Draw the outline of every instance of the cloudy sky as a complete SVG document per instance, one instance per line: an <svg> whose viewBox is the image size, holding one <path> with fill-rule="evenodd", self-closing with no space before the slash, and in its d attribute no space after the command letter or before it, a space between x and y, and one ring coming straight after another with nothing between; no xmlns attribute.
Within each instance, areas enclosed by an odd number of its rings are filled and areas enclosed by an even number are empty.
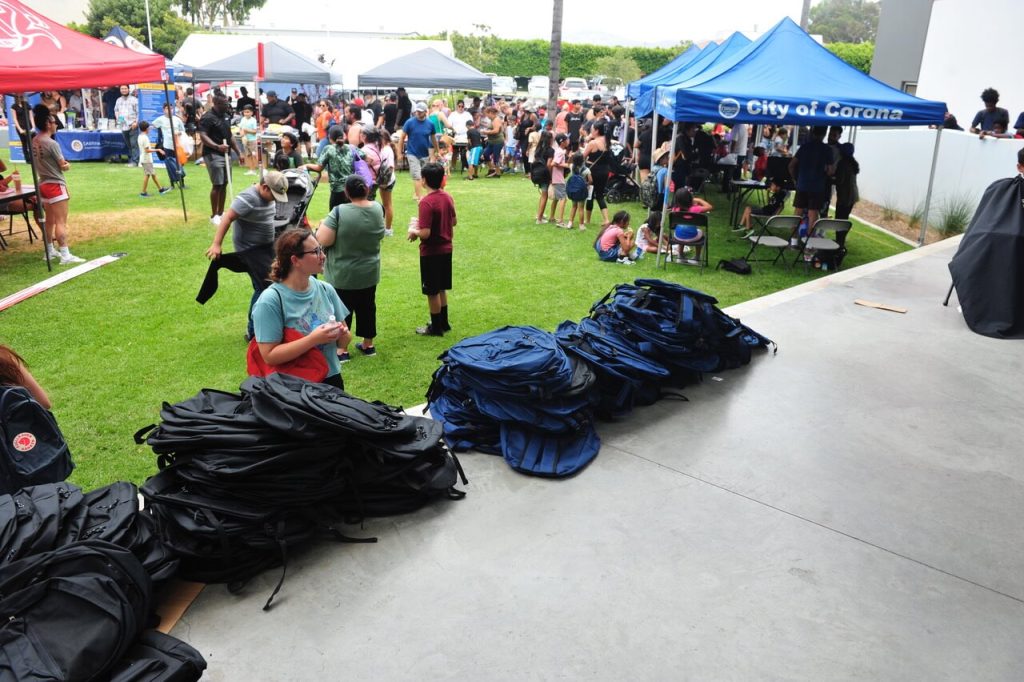
<svg viewBox="0 0 1024 682"><path fill-rule="evenodd" d="M267 0L265 7L250 14L250 23L259 27L323 29L361 31L414 32L431 34L450 29L465 33L474 32L474 24L485 24L499 37L549 40L551 31L551 0L529 0L525 2L502 2L475 0L467 2L439 3L428 0L390 0L380 4L343 5L334 0ZM683 40L703 41L724 38L737 29L749 35L765 31L787 15L799 22L802 0L731 0L727 3L704 0L656 0L646 3L642 12L637 11L638 4L624 0L564 0L563 40L603 44L672 46ZM82 21L88 4L85 0L27 0L29 6L58 21Z"/></svg>

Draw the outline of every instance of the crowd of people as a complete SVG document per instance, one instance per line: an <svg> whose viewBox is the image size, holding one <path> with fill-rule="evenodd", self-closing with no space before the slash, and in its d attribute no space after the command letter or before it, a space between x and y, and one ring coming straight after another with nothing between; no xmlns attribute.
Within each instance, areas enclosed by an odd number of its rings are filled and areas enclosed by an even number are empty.
<svg viewBox="0 0 1024 682"><path fill-rule="evenodd" d="M976 134L982 139L986 138L1005 139L1024 139L1024 110L1018 114L1012 128L1010 124L1010 114L1008 110L998 106L1000 99L1000 94L995 88L989 87L983 90L980 96L984 107L975 114L970 125L969 132ZM946 111L943 127L947 129L963 130L953 113Z"/></svg>

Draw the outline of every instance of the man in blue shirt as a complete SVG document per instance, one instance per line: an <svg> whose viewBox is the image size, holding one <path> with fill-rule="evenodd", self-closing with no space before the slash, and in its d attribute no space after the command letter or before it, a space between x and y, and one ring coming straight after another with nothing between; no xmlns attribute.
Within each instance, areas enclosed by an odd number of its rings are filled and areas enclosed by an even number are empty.
<svg viewBox="0 0 1024 682"><path fill-rule="evenodd" d="M811 139L799 147L798 151L789 164L790 176L796 179L796 192L793 206L799 216L806 211L808 231L812 229L818 218L820 210L825 201L828 179L834 172L833 155L832 151L824 142L827 130L826 126L815 126L811 132Z"/></svg>
<svg viewBox="0 0 1024 682"><path fill-rule="evenodd" d="M424 165L433 161L439 151L433 123L427 119L427 105L423 102L417 102L414 108L413 117L409 119L403 124L397 145L397 157L399 161L405 153L409 166L410 174L414 182L414 198L419 201L423 192L422 169Z"/></svg>
<svg viewBox="0 0 1024 682"><path fill-rule="evenodd" d="M970 131L976 134L982 132L993 132L996 123L1002 123L1004 132L1009 126L1009 115L1007 110L996 106L999 100L999 92L992 88L987 88L980 94L985 107L977 112L971 124Z"/></svg>

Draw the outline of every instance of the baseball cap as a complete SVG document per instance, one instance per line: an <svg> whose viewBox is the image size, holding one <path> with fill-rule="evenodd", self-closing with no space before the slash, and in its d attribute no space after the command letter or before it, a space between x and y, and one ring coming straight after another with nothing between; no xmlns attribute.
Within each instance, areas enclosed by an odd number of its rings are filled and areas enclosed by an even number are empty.
<svg viewBox="0 0 1024 682"><path fill-rule="evenodd" d="M277 95L276 91L272 90L268 90L265 94L269 97L274 96L272 97L277 97Z"/></svg>
<svg viewBox="0 0 1024 682"><path fill-rule="evenodd" d="M424 102L420 101L415 104L414 108L414 112L427 112L428 110L427 106Z"/></svg>
<svg viewBox="0 0 1024 682"><path fill-rule="evenodd" d="M278 171L266 171L263 176L262 182L268 186L277 202L284 203L288 203L287 189L288 191L288 182L284 175Z"/></svg>

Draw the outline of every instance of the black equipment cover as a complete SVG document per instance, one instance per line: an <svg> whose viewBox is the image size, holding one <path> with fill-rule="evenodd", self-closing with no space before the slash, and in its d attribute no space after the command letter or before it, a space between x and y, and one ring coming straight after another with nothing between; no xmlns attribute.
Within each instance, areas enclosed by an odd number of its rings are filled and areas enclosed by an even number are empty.
<svg viewBox="0 0 1024 682"><path fill-rule="evenodd" d="M1019 175L1013 178L998 180L986 189L970 224L949 267L965 321L971 330L982 335L1000 338L1024 338L1024 177Z"/></svg>

